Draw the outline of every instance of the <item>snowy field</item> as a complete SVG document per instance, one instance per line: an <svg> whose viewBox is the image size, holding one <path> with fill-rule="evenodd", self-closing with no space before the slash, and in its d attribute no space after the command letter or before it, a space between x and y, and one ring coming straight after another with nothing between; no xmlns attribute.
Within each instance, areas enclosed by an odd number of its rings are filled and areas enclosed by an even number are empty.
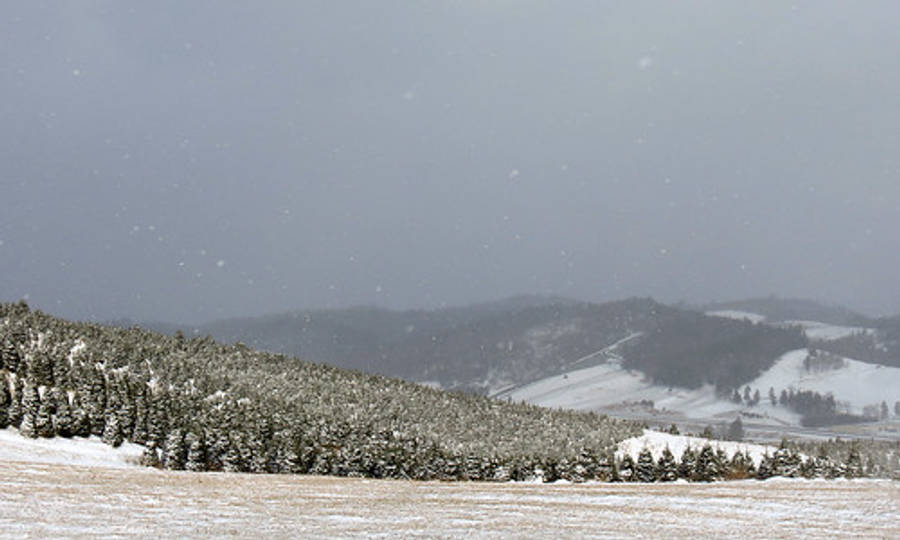
<svg viewBox="0 0 900 540"><path fill-rule="evenodd" d="M0 462L0 535L7 537L233 537L278 538L311 537L347 538L379 536L400 537L475 537L496 538L597 537L696 538L700 537L893 538L900 536L900 483L888 481L826 481L777 480L705 484L506 484L385 481L316 477L164 472L139 468L118 469L41 463Z"/></svg>
<svg viewBox="0 0 900 540"><path fill-rule="evenodd" d="M788 537L819 538L900 538L900 483L883 480L789 480L781 479L704 484L618 484L446 483L347 479L304 476L169 472L133 466L133 449L113 450L96 441L26 440L9 430L0 432L0 538L113 537L258 537L275 538L318 537L458 537L517 538L572 537L620 538L624 537L671 538L724 537L759 538ZM649 432L643 438L624 443L622 449L683 443Z"/></svg>

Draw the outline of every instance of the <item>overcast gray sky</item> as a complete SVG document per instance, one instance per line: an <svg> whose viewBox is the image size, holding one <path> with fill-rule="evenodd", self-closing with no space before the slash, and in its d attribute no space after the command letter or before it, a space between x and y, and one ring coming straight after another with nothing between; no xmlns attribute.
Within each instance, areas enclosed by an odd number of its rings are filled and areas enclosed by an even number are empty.
<svg viewBox="0 0 900 540"><path fill-rule="evenodd" d="M872 314L900 313L900 41L897 36L900 5L896 1L699 2L471 0L467 1L157 1L150 2L82 1L4 3L0 29L0 300L27 298L32 305L62 316L97 319L120 317L188 322L301 308L369 304L404 308L460 304L521 293L554 293L592 301L651 295L663 301L706 301L772 294L841 303Z"/></svg>

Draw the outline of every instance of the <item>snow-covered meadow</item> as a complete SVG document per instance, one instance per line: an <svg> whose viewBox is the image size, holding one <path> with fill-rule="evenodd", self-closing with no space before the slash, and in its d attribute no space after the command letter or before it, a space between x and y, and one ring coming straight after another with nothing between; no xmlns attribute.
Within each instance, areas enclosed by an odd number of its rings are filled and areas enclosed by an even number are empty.
<svg viewBox="0 0 900 540"><path fill-rule="evenodd" d="M707 537L891 538L900 536L900 482L884 480L826 480L772 479L704 484L512 483L418 482L301 476L171 472L133 466L133 448L111 449L94 440L30 440L8 429L0 434L0 536L9 537L374 537L597 537L601 538L646 537L686 538ZM645 445L654 450L665 444L675 450L696 440L649 432L621 444L620 451L637 451ZM741 448L754 456L761 448Z"/></svg>
<svg viewBox="0 0 900 540"><path fill-rule="evenodd" d="M900 483L870 480L838 481L775 480L693 484L541 484L389 481L305 476L167 472L149 469L70 466L48 463L0 462L0 535L11 537L238 537L258 538L334 537L482 537L491 538L596 537L695 538L699 537L896 538L900 533Z"/></svg>

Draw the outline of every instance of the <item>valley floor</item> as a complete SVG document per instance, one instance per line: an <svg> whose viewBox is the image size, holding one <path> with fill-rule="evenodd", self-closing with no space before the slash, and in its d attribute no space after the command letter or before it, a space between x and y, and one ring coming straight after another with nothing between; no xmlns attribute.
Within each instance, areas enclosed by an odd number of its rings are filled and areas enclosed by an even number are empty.
<svg viewBox="0 0 900 540"><path fill-rule="evenodd" d="M0 460L0 537L277 537L464 537L712 537L895 538L900 536L900 483L882 480L826 481L783 480L728 482L709 484L505 484L386 481L316 477L169 472L133 467L125 468Z"/></svg>

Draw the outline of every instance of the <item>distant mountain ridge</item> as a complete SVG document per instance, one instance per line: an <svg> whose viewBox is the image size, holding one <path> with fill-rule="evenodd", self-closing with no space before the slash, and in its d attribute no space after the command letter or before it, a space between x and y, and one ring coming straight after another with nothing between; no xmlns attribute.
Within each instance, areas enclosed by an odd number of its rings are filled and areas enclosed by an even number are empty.
<svg viewBox="0 0 900 540"><path fill-rule="evenodd" d="M448 388L485 392L493 385L513 384L557 370L570 361L591 353L625 336L636 322L667 308L649 299L635 299L601 305L584 303L556 297L515 297L495 302L428 311L422 310L398 311L369 307L287 313L254 318L222 320L200 327L199 331L225 342L242 342L250 346L297 356L313 361L413 380L434 382Z"/></svg>
<svg viewBox="0 0 900 540"><path fill-rule="evenodd" d="M489 394L573 369L608 361L607 348L627 338L627 345L617 350L627 368L640 370L662 384L693 388L706 383L729 388L754 378L784 352L807 345L801 334L793 330L738 320L728 320L661 304L649 298L635 298L598 304L555 297L530 296L460 307L431 310L395 311L373 307L302 311L249 318L216 321L192 331L225 342L240 342L255 348L296 356L315 362L434 384L443 388Z"/></svg>

